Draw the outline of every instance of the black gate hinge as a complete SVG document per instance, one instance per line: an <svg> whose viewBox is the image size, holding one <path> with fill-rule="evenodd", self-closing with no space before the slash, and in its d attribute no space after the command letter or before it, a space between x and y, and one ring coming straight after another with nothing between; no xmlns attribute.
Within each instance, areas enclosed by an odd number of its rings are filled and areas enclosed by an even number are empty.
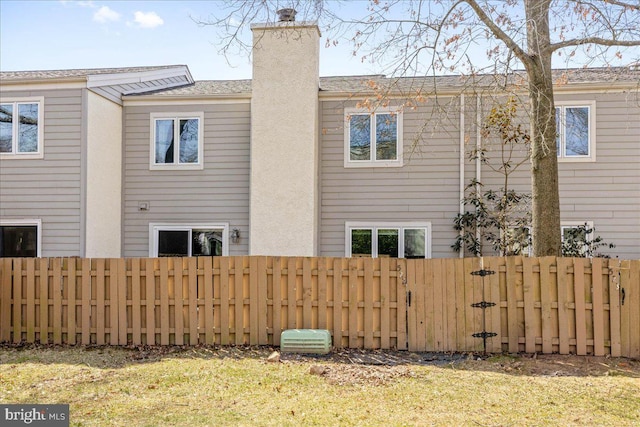
<svg viewBox="0 0 640 427"><path fill-rule="evenodd" d="M488 270L483 269L479 270L471 272L471 275L474 275L482 277L495 274L495 271L491 270Z"/></svg>

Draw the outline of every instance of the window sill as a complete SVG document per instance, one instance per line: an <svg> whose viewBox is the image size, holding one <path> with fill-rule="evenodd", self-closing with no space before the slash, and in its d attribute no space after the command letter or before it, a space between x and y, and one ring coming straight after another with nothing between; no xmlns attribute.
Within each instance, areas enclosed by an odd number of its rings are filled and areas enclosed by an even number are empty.
<svg viewBox="0 0 640 427"><path fill-rule="evenodd" d="M154 171L174 171L195 170L204 170L204 164L189 164L187 165L150 165L149 170Z"/></svg>
<svg viewBox="0 0 640 427"><path fill-rule="evenodd" d="M43 159L44 157L44 153L16 154L12 154L6 153L4 154L0 154L0 159L3 160L11 160L9 159L16 160L20 160L18 159L24 160Z"/></svg>

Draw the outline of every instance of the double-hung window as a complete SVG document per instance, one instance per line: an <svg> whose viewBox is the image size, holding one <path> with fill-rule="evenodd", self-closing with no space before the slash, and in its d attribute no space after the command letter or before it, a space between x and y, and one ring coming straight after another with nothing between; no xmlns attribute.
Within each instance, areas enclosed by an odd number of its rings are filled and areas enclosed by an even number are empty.
<svg viewBox="0 0 640 427"><path fill-rule="evenodd" d="M0 258L5 257L41 257L41 220L2 220L0 223Z"/></svg>
<svg viewBox="0 0 640 427"><path fill-rule="evenodd" d="M558 157L560 161L595 161L595 102L591 102L578 104L573 103L567 104L560 102L556 102L556 142Z"/></svg>
<svg viewBox="0 0 640 427"><path fill-rule="evenodd" d="M160 114L155 112L151 117L151 148L150 169L203 169L203 113Z"/></svg>
<svg viewBox="0 0 640 427"><path fill-rule="evenodd" d="M588 221L576 222L572 221L570 222L561 222L561 238L563 246L563 249L566 253L568 250L570 256L584 256L589 251L589 247L593 237L593 230L594 228L593 221ZM582 246L579 244L581 243L585 244Z"/></svg>
<svg viewBox="0 0 640 427"><path fill-rule="evenodd" d="M377 223L347 222L345 226L346 230L346 257L380 257L403 258L431 258L431 223Z"/></svg>
<svg viewBox="0 0 640 427"><path fill-rule="evenodd" d="M570 252L578 252L582 255L587 252L588 247L579 248L575 245L582 242L588 245L591 241L593 236L586 231L594 229L593 221L561 221L561 241L563 245L570 249ZM508 249L509 255L522 255L533 256L532 234L532 230L530 226L526 227L520 227L507 230L507 239L511 239ZM574 240L576 244L571 243L567 244L568 240Z"/></svg>
<svg viewBox="0 0 640 427"><path fill-rule="evenodd" d="M44 97L36 97L34 98L28 98L12 100L4 99L0 100L0 157L5 158L42 158L43 154L43 137L42 124Z"/></svg>
<svg viewBox="0 0 640 427"><path fill-rule="evenodd" d="M403 152L402 139L402 111L385 108L370 112L359 109L345 109L345 154L344 167L352 167L402 166L402 156Z"/></svg>
<svg viewBox="0 0 640 427"><path fill-rule="evenodd" d="M152 223L150 226L150 235L149 256L154 257L176 257L199 256L224 256L228 255L228 231L229 227L227 223L211 224L160 224Z"/></svg>

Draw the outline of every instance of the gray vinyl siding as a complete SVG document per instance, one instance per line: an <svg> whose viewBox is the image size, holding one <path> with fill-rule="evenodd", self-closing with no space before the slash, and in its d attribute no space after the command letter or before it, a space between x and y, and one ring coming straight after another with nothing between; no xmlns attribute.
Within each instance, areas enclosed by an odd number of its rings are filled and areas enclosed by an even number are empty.
<svg viewBox="0 0 640 427"><path fill-rule="evenodd" d="M146 257L149 253L149 223L229 223L229 229L238 228L241 234L240 242L236 244L229 242L229 255L248 254L249 206L250 119L250 103L230 104L220 104L165 106L124 106L124 189L123 254L128 257ZM151 145L150 126L150 114L160 112L204 112L204 170L149 170L149 162ZM138 210L139 202L149 202L149 211Z"/></svg>
<svg viewBox="0 0 640 427"><path fill-rule="evenodd" d="M457 257L450 247L456 236L451 224L459 210L459 137L460 115L457 105L451 105L445 118L438 114L431 116L429 107L404 113L404 136L405 152L427 117L430 121L424 131L419 154L406 158L403 168L370 168L352 169L344 167L344 108L353 105L337 101L323 101L321 112L321 179L320 254L328 256L343 256L345 252L345 221L391 222L427 221L432 223L432 257ZM613 249L601 249L604 253L623 259L637 259L640 255L640 105L635 94L613 93L556 94L558 101L595 101L596 162L559 162L561 222L593 221L598 236L617 246ZM465 150L473 149L476 143L478 118L475 97L467 97L465 104ZM530 163L526 162L510 177L509 188L530 194ZM480 178L486 189L503 187L503 177L483 165ZM476 164L465 156L465 185L476 176ZM490 109L493 101L485 100L481 103L482 119Z"/></svg>
<svg viewBox="0 0 640 427"><path fill-rule="evenodd" d="M618 93L598 94L560 95L557 99L573 101L596 100L596 162L582 163L559 163L559 174L561 209L561 220L566 221L593 221L597 233L607 242L616 244L616 248L602 250L612 256L617 256L622 259L638 259L640 255L640 105L636 96Z"/></svg>
<svg viewBox="0 0 640 427"><path fill-rule="evenodd" d="M416 111L405 111L403 115L404 150L404 167L344 168L344 108L354 106L340 101L321 101L321 181L320 222L320 254L324 256L345 256L345 221L392 222L418 221L431 223L432 231L431 251L433 257L451 257L456 255L451 248L456 235L452 227L454 216L459 210L459 118L457 100L446 99L442 102L453 102L445 116L440 113L433 114L431 107L422 106ZM410 153L412 142L421 134L422 138L419 152ZM429 123L424 132L419 133L426 119Z"/></svg>
<svg viewBox="0 0 640 427"><path fill-rule="evenodd" d="M13 158L0 160L0 220L22 219L40 219L42 223L42 256L81 256L81 187L83 98L81 89L12 92L3 89L2 98L44 96L44 157L40 159L25 159Z"/></svg>
<svg viewBox="0 0 640 427"><path fill-rule="evenodd" d="M596 236L601 236L605 242L616 244L614 249L603 248L600 252L623 259L637 259L640 255L640 107L635 94L616 93L556 94L556 100L579 105L583 102L595 101L595 139L596 162L582 162L560 161L558 166L560 195L561 222L580 222L593 221ZM517 191L530 193L530 165L527 163L513 175L509 186ZM488 187L499 189L502 185L501 177L484 166L482 170L482 182ZM475 170L475 165L468 163L467 168Z"/></svg>

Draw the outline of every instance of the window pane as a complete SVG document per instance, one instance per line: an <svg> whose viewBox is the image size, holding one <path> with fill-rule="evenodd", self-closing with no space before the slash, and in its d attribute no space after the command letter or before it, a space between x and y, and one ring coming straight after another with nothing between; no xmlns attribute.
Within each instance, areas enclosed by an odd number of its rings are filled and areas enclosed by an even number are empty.
<svg viewBox="0 0 640 427"><path fill-rule="evenodd" d="M351 253L352 257L367 256L372 256L372 229L355 229L351 231Z"/></svg>
<svg viewBox="0 0 640 427"><path fill-rule="evenodd" d="M585 107L570 107L565 109L565 119L566 123L565 132L565 148L566 156L589 156L589 108Z"/></svg>
<svg viewBox="0 0 640 427"><path fill-rule="evenodd" d="M222 230L198 230L194 229L192 233L192 256L222 256Z"/></svg>
<svg viewBox="0 0 640 427"><path fill-rule="evenodd" d="M155 163L157 164L174 163L174 146L173 141L174 135L173 120L156 120L155 151Z"/></svg>
<svg viewBox="0 0 640 427"><path fill-rule="evenodd" d="M425 258L426 256L425 246L426 246L426 229L404 229L404 258Z"/></svg>
<svg viewBox="0 0 640 427"><path fill-rule="evenodd" d="M37 226L2 226L0 229L0 257L37 257Z"/></svg>
<svg viewBox="0 0 640 427"><path fill-rule="evenodd" d="M180 163L198 163L198 129L199 119L189 119L187 120L180 120Z"/></svg>
<svg viewBox="0 0 640 427"><path fill-rule="evenodd" d="M352 115L350 118L350 160L370 160L371 156L370 143L370 137L371 123L369 115Z"/></svg>
<svg viewBox="0 0 640 427"><path fill-rule="evenodd" d="M399 229L378 229L378 257L386 257L398 258L398 243Z"/></svg>
<svg viewBox="0 0 640 427"><path fill-rule="evenodd" d="M18 128L18 152L23 153L32 153L38 151L38 104L18 104L18 115L19 119Z"/></svg>
<svg viewBox="0 0 640 427"><path fill-rule="evenodd" d="M387 114L378 114L376 117L376 160L397 160L397 115Z"/></svg>
<svg viewBox="0 0 640 427"><path fill-rule="evenodd" d="M13 131L12 128L13 108L13 104L0 104L0 153L12 153L12 135Z"/></svg>
<svg viewBox="0 0 640 427"><path fill-rule="evenodd" d="M183 256L188 256L189 231L165 231L161 230L158 234L158 257Z"/></svg>

